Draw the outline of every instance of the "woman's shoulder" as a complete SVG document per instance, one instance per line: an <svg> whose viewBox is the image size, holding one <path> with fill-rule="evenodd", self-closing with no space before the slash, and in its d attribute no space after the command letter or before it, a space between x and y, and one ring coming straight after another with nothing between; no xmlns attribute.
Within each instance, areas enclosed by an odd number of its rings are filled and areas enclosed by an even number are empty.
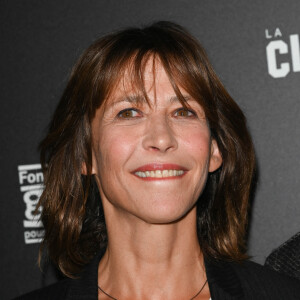
<svg viewBox="0 0 300 300"><path fill-rule="evenodd" d="M100 254L95 256L90 263L88 263L78 275L74 279L68 278L61 280L56 283L35 291L29 293L14 299L15 300L54 300L82 300L97 299L98 291L97 281L98 275L98 266L102 253L102 251Z"/></svg>
<svg viewBox="0 0 300 300"><path fill-rule="evenodd" d="M38 289L13 299L14 300L40 300L42 299L49 300L58 299L56 300L62 299L66 299L70 283L70 279L64 279L62 280L50 285L43 288Z"/></svg>

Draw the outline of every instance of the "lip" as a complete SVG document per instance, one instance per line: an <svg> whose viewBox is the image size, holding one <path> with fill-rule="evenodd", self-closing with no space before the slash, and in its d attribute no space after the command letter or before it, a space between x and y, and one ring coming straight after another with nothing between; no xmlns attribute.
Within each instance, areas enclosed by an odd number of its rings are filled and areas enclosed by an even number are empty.
<svg viewBox="0 0 300 300"><path fill-rule="evenodd" d="M134 173L139 171L143 172L147 171L164 170L178 170L189 171L184 167L176 164L164 163L151 163L142 166L136 169L131 173Z"/></svg>
<svg viewBox="0 0 300 300"><path fill-rule="evenodd" d="M182 166L176 164L166 163L151 163L142 166L134 170L132 173L135 177L144 181L153 181L162 180L179 179L181 178L187 173L188 169ZM139 172L154 171L157 170L182 170L185 172L181 175L177 176L164 177L160 178L152 177L140 177L135 174L135 172Z"/></svg>

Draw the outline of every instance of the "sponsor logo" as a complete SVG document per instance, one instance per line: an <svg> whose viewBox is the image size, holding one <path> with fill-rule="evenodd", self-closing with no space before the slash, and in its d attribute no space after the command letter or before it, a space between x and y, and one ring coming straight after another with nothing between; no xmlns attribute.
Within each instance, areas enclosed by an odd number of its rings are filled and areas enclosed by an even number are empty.
<svg viewBox="0 0 300 300"><path fill-rule="evenodd" d="M273 32L268 29L265 30L265 36L268 41L266 48L267 63L269 75L275 78L282 78L287 76L291 72L300 72L300 51L299 34L292 34L287 38L284 37L280 29L276 28Z"/></svg>
<svg viewBox="0 0 300 300"><path fill-rule="evenodd" d="M25 204L25 210L23 223L24 229L24 236L25 244L39 243L42 241L44 234L43 224L40 220L41 208L35 213L36 207L43 190L43 175L40 164L32 164L30 165L19 165L18 170L20 189L21 193L23 193L23 200Z"/></svg>

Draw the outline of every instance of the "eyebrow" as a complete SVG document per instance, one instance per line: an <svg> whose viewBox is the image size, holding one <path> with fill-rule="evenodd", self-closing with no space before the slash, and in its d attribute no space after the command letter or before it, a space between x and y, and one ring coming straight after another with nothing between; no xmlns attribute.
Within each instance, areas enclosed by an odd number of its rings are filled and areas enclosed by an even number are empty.
<svg viewBox="0 0 300 300"><path fill-rule="evenodd" d="M137 104L138 103L147 103L145 97L137 95L135 95L131 96L121 97L109 104L110 107L112 107L120 103L124 102ZM180 102L179 98L176 95L169 98L170 103L179 102ZM183 95L184 103L186 103L191 100L195 100L188 95Z"/></svg>
<svg viewBox="0 0 300 300"><path fill-rule="evenodd" d="M187 95L182 95L182 97L185 103L186 103L191 100L194 100L191 96ZM176 102L180 102L180 99L176 96L174 96L170 98L170 102L172 103Z"/></svg>

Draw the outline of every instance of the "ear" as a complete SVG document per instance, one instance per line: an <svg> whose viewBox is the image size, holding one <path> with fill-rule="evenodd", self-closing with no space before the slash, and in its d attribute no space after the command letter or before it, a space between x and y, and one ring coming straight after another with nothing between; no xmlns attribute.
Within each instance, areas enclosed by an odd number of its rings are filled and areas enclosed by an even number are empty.
<svg viewBox="0 0 300 300"><path fill-rule="evenodd" d="M92 175L96 174L96 170L95 165L96 167L96 162L93 150L92 153ZM88 171L87 173L87 167L85 162L82 162L81 173L83 175L87 175Z"/></svg>
<svg viewBox="0 0 300 300"><path fill-rule="evenodd" d="M211 144L211 152L209 164L209 172L213 172L217 170L222 164L222 157L217 144L216 140L212 139Z"/></svg>

